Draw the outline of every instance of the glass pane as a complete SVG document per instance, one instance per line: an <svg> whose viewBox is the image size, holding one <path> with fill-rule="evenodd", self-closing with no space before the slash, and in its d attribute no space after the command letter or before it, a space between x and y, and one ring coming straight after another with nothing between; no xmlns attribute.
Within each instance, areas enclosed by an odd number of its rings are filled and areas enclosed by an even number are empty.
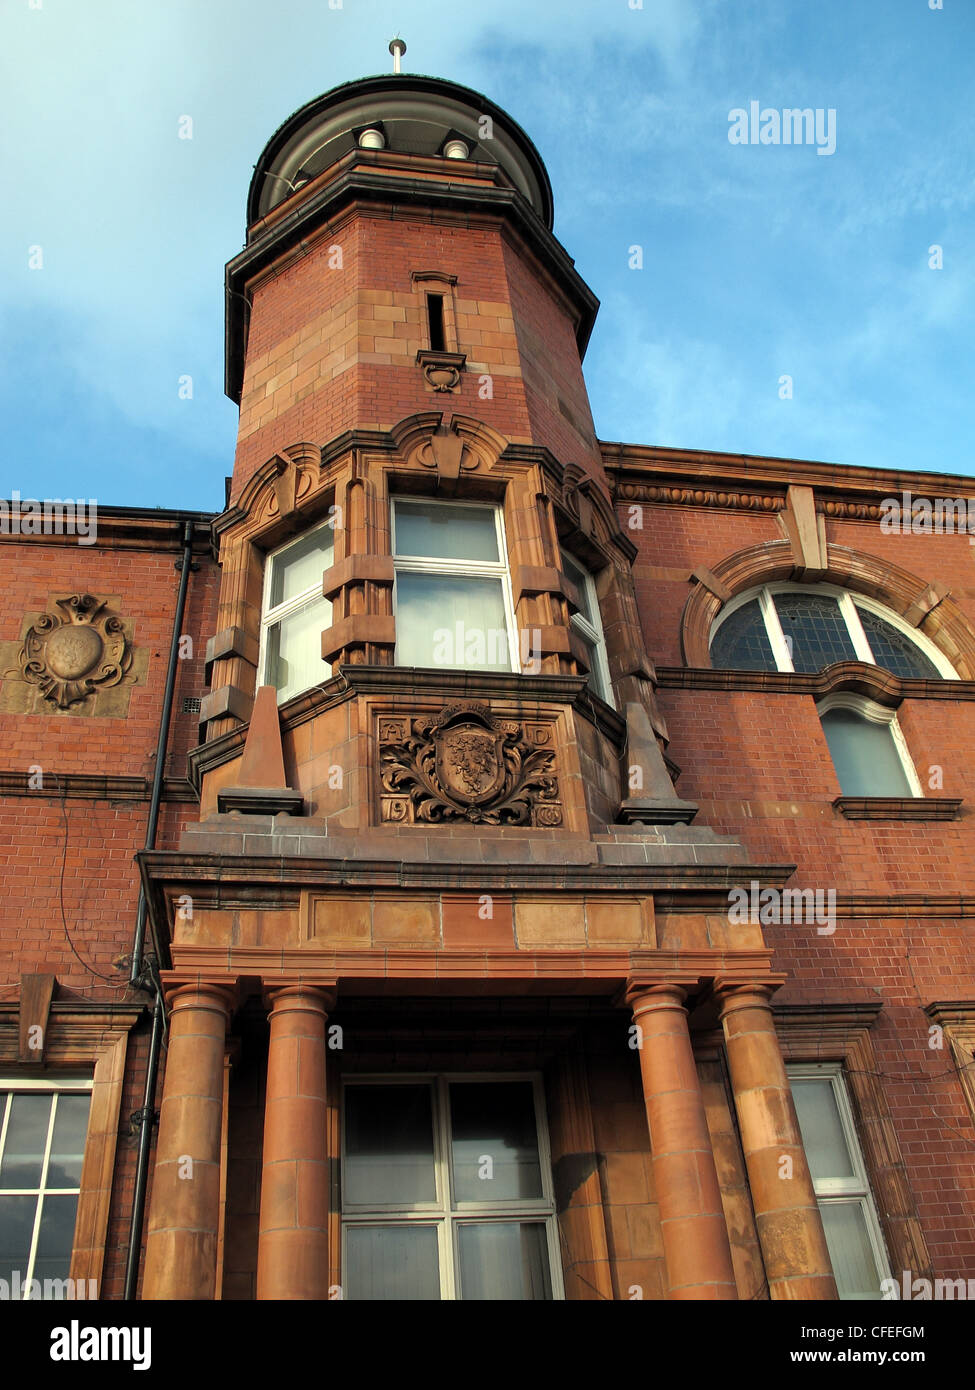
<svg viewBox="0 0 975 1390"><path fill-rule="evenodd" d="M937 679L943 678L935 665L908 637L891 624L872 612L855 605L877 664L901 677Z"/></svg>
<svg viewBox="0 0 975 1390"><path fill-rule="evenodd" d="M893 739L889 725L876 723L863 717L854 711L841 708L827 711L820 717L842 793L847 796L875 796L910 797L914 795Z"/></svg>
<svg viewBox="0 0 975 1390"><path fill-rule="evenodd" d="M878 1300L882 1297L880 1286L881 1277L871 1245L862 1200L845 1202L823 1201L820 1206L826 1238L840 1299L853 1300Z"/></svg>
<svg viewBox="0 0 975 1390"><path fill-rule="evenodd" d="M564 571L569 579L574 583L579 593L581 605L580 612L592 626L598 628L598 615L593 612L589 597L589 587L586 581L587 575L565 552L561 552Z"/></svg>
<svg viewBox="0 0 975 1390"><path fill-rule="evenodd" d="M450 1083L453 1194L455 1202L488 1202L542 1197L542 1189L532 1084L528 1083Z"/></svg>
<svg viewBox="0 0 975 1390"><path fill-rule="evenodd" d="M80 1182L90 1103L90 1094L60 1094L58 1099L46 1185L47 1189L78 1186Z"/></svg>
<svg viewBox="0 0 975 1390"><path fill-rule="evenodd" d="M431 1090L427 1085L359 1086L347 1087L345 1098L346 1148L342 1179L345 1204L371 1207L392 1205L408 1207L418 1203L436 1201Z"/></svg>
<svg viewBox="0 0 975 1390"><path fill-rule="evenodd" d="M68 1278L73 1243L78 1196L74 1195L46 1195L44 1200L33 1274L33 1278L42 1281L46 1279L64 1279Z"/></svg>
<svg viewBox="0 0 975 1390"><path fill-rule="evenodd" d="M27 1279L29 1256L36 1210L37 1198L33 1196L0 1196L0 1277L10 1283L12 1272L19 1271L22 1282Z"/></svg>
<svg viewBox="0 0 975 1390"><path fill-rule="evenodd" d="M320 591L324 571L333 564L334 540L332 528L326 525L303 537L270 560L272 567L268 598L269 606L274 607L314 587Z"/></svg>
<svg viewBox="0 0 975 1390"><path fill-rule="evenodd" d="M396 663L403 666L498 670L511 671L511 666L503 592L500 580L452 576L437 576L400 572L397 577L396 628Z"/></svg>
<svg viewBox="0 0 975 1390"><path fill-rule="evenodd" d="M581 629L574 627L576 634L586 649L589 668L588 684L594 693L604 699L608 699L597 656L598 649L595 643L591 641Z"/></svg>
<svg viewBox="0 0 975 1390"><path fill-rule="evenodd" d="M397 555L462 561L499 562L497 532L494 507L461 506L397 499L395 503L395 542Z"/></svg>
<svg viewBox="0 0 975 1390"><path fill-rule="evenodd" d="M711 641L710 650L712 665L715 669L764 670L773 671L777 669L758 599L744 604L723 621Z"/></svg>
<svg viewBox="0 0 975 1390"><path fill-rule="evenodd" d="M467 1300L549 1300L552 1296L545 1228L542 1223L488 1222L461 1225L458 1232L462 1299Z"/></svg>
<svg viewBox="0 0 975 1390"><path fill-rule="evenodd" d="M375 1226L349 1225L346 1229L346 1253L343 1294L347 1300L440 1300L439 1258L436 1226L404 1223L397 1225Z"/></svg>
<svg viewBox="0 0 975 1390"><path fill-rule="evenodd" d="M321 599L312 602L274 625L268 630L265 682L276 686L280 701L328 680L331 674L331 667L321 659L321 635L331 624L331 602Z"/></svg>
<svg viewBox="0 0 975 1390"><path fill-rule="evenodd" d="M790 1082L804 1145L813 1180L855 1177L855 1172L850 1156L832 1083L825 1079L790 1078Z"/></svg>
<svg viewBox="0 0 975 1390"><path fill-rule="evenodd" d="M814 673L833 663L844 660L857 660L856 652L837 600L829 596L785 592L774 594L774 602L784 634L790 646L793 665L797 672Z"/></svg>
<svg viewBox="0 0 975 1390"><path fill-rule="evenodd" d="M2 1163L0 1163L0 1188L37 1188L40 1183L52 1102L52 1095L14 1094L11 1099L9 1119Z"/></svg>

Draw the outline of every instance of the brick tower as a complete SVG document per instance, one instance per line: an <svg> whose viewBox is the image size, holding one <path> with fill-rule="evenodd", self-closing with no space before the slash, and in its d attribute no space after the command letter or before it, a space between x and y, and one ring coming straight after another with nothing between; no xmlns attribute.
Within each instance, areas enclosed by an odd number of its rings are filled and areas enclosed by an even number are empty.
<svg viewBox="0 0 975 1390"><path fill-rule="evenodd" d="M227 391L241 402L240 432L227 509L213 524L223 574L200 746L189 758L202 809L177 849L141 855L172 1016L146 1258L146 1297L612 1297L622 1278L680 1298L736 1298L735 1265L687 1017L696 1005L749 1027L735 1048L743 1086L759 1068L766 1101L744 1116L743 1153L768 1241L772 1287L827 1298L836 1291L767 1001L777 982L757 926L734 930L716 913L737 878L781 881L789 866L753 867L741 844L692 823L698 808L677 795L630 574L637 547L619 528L580 368L597 303L553 235L550 185L539 155L515 122L477 93L438 79L395 76L350 83L309 104L278 129L258 162L249 195L247 246L227 267ZM664 1261L613 1268L594 1169L559 1193L554 1174L590 1143L598 1089L607 1086L620 1106L619 1159L649 1163L646 1122L659 1137L652 1164ZM423 1225L381 1136L403 1128L428 1156L405 1181L431 1218ZM770 1167L770 1145L793 1156L798 1174L785 1199ZM468 1165L474 1151L501 1179L475 1182ZM181 1182L180 1164L191 1153L206 1181ZM404 1287L380 1250L403 1248Z"/></svg>

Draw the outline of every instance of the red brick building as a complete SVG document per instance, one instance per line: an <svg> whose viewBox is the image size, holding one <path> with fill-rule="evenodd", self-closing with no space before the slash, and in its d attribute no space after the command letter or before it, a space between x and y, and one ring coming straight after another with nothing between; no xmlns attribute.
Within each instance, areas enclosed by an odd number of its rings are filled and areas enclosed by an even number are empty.
<svg viewBox="0 0 975 1390"><path fill-rule="evenodd" d="M539 153L512 120L483 96L439 79L395 76L340 86L289 118L261 154L248 196L246 248L227 265L227 388L242 412L234 471L220 515L101 507L95 537L30 523L28 507L2 508L3 968L0 1002L0 1276L21 1296L55 1296L42 1281L92 1280L99 1297L159 1299L819 1299L880 1297L884 1280L965 1280L975 1249L973 858L967 752L975 735L975 587L967 522L972 480L602 442L595 436L581 365L598 303L552 234L552 193Z"/></svg>

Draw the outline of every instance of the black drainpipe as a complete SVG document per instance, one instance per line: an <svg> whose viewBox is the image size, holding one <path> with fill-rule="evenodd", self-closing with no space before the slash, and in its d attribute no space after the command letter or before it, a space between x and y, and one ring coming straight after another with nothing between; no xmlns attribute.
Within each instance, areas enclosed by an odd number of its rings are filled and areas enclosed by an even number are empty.
<svg viewBox="0 0 975 1390"><path fill-rule="evenodd" d="M139 1124L137 1162L125 1274L124 1299L134 1301L137 1289L153 1121L155 1116L155 1094L165 1016L163 998L158 975L158 958L146 960L144 948L147 906L144 890L141 886L132 952L129 983L132 988L151 990L154 994L153 1020L142 1109L131 1117ZM158 737L145 844L147 850L154 849L163 785L164 772L189 576L192 566L193 523L187 520L184 524L182 560L175 563L181 571Z"/></svg>

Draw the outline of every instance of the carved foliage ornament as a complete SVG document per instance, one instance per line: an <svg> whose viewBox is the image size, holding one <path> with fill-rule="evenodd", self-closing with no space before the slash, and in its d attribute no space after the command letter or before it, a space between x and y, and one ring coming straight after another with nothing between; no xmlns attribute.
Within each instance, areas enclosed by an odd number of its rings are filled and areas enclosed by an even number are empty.
<svg viewBox="0 0 975 1390"><path fill-rule="evenodd" d="M494 717L487 706L473 702L448 706L435 718L385 718L379 721L379 743L383 822L437 824L462 820L496 826L557 826L563 823L554 751L548 746L552 731L545 725L524 724Z"/></svg>
<svg viewBox="0 0 975 1390"><path fill-rule="evenodd" d="M45 613L28 629L20 655L21 669L25 680L39 687L45 699L61 710L81 701L99 689L119 684L131 665L132 653L120 618L108 612L106 604L90 594L76 594L56 601L63 614Z"/></svg>

